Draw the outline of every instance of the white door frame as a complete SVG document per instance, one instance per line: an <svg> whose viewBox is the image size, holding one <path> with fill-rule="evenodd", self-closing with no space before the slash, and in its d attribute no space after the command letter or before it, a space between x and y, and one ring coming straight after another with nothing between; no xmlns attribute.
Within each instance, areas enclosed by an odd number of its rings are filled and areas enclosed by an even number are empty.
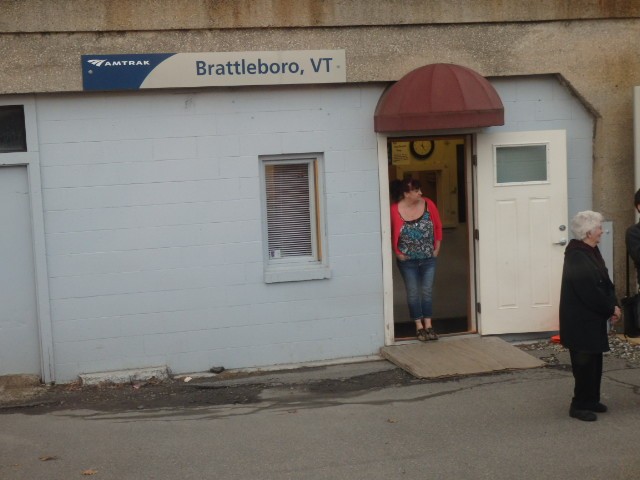
<svg viewBox="0 0 640 480"><path fill-rule="evenodd" d="M419 135L457 135L465 137L465 167L468 174L466 179L468 215L469 225L471 229L469 237L469 250L471 258L469 268L471 279L471 284L469 289L470 299L470 323L475 325L479 334L488 334L482 329L481 316L477 308L480 292L479 273L481 259L479 253L479 247L474 234L475 230L479 228L478 221L479 216L477 166L472 163L477 162L477 134L484 133L481 129L473 131L421 132ZM393 260L391 244L390 213L388 197L388 158L387 141L390 136L378 133L378 159L380 190L381 231L382 257L384 336L385 345L393 345L395 341L394 337L392 264ZM411 132L403 136L418 134Z"/></svg>
<svg viewBox="0 0 640 480"><path fill-rule="evenodd" d="M36 109L36 102L34 96L0 96L0 105L24 105L27 146L27 152L4 153L0 154L0 166L26 166L28 179L34 263L35 288L41 364L41 375L43 382L48 383L55 381L50 301L46 255L44 220L40 170L39 143L37 132Z"/></svg>
<svg viewBox="0 0 640 480"><path fill-rule="evenodd" d="M384 343L384 346L393 345L395 341L394 336L393 305L393 291L392 262L393 260L392 251L389 196L388 189L389 184L388 169L387 136L382 134L377 134L378 147L377 145L379 175L381 228L383 296Z"/></svg>
<svg viewBox="0 0 640 480"><path fill-rule="evenodd" d="M384 346L395 345L394 330L393 267L393 259L391 241L390 209L389 200L388 154L387 143L389 136L382 134L377 134L377 143L379 176L381 228L383 299ZM434 132L408 133L401 136L437 136L442 135L463 137L465 142L465 164L467 197L467 221L470 228L475 228L476 222L476 210L477 201L475 183L475 171L472 164L472 156L475 138L471 132L448 131L444 132ZM470 258L469 271L470 275L469 293L470 297L469 302L471 307L469 312L471 324L477 326L477 285L476 276L475 243L472 232L470 230L468 247Z"/></svg>

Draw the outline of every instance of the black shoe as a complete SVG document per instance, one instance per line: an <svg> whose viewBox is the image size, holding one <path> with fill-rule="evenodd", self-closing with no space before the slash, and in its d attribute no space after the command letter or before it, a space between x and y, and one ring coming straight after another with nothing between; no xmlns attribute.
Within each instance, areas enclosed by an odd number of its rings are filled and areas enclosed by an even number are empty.
<svg viewBox="0 0 640 480"><path fill-rule="evenodd" d="M430 340L438 340L439 337L438 336L432 327L430 327L426 329L427 339Z"/></svg>
<svg viewBox="0 0 640 480"><path fill-rule="evenodd" d="M570 417L578 419L582 421L587 421L589 422L597 420L597 416L594 412L587 410L582 410L571 407L569 413Z"/></svg>
<svg viewBox="0 0 640 480"><path fill-rule="evenodd" d="M608 411L608 407L605 405L599 402L592 407L587 409L590 410L588 411L600 413L604 413Z"/></svg>

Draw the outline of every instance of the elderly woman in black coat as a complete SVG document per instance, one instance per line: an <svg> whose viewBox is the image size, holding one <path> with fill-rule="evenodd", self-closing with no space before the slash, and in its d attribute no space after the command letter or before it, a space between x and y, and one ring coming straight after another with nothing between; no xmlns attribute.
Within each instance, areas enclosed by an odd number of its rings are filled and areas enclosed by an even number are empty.
<svg viewBox="0 0 640 480"><path fill-rule="evenodd" d="M575 386L569 413L571 417L586 421L597 421L597 413L607 412L607 407L600 402L600 387L602 374L603 352L609 351L607 324L609 320L613 323L620 319L621 313L615 291L603 259L597 246L603 233L602 226L603 215L592 211L583 211L575 215L571 222L571 229L575 237L566 247L562 278L560 304L560 338L563 345L569 349Z"/></svg>

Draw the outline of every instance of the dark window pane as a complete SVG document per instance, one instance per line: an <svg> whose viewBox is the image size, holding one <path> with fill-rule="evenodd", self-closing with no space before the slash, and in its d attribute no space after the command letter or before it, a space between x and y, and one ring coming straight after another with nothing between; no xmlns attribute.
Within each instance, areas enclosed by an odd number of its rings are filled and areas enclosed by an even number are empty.
<svg viewBox="0 0 640 480"><path fill-rule="evenodd" d="M27 152L24 110L23 105L10 105L8 106L0 106L0 153L17 152Z"/></svg>

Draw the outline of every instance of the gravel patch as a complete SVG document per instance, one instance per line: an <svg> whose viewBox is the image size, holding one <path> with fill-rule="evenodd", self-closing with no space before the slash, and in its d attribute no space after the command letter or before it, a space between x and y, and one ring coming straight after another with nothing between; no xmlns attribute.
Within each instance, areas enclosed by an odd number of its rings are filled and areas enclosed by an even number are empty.
<svg viewBox="0 0 640 480"><path fill-rule="evenodd" d="M612 334L609 338L610 352L605 352L605 358L614 358L624 360L631 366L636 367L640 366L640 342L635 344L635 339L627 339L623 336ZM548 340L542 340L534 343L519 345L521 349L535 355L549 365L557 365L567 358L568 350L558 343L554 343Z"/></svg>

